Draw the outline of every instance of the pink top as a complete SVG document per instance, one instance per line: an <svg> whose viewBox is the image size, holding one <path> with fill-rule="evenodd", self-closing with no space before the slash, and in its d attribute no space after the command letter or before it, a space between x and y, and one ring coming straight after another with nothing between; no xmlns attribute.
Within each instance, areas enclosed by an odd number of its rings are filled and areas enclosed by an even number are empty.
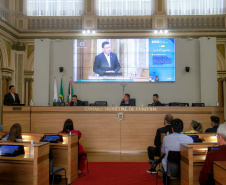
<svg viewBox="0 0 226 185"><path fill-rule="evenodd" d="M78 139L80 139L82 135L82 133L78 130L71 130L71 131L72 134L77 133L78 135ZM65 131L68 131L66 132L61 131L58 133L69 133L70 131L69 129Z"/></svg>

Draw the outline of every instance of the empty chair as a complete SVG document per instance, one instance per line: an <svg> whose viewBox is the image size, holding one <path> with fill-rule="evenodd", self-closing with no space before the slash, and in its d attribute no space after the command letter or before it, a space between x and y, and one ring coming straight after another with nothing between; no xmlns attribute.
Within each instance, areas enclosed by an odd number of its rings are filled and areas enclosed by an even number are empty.
<svg viewBox="0 0 226 185"><path fill-rule="evenodd" d="M88 101L82 101L82 105L84 106L88 106Z"/></svg>
<svg viewBox="0 0 226 185"><path fill-rule="evenodd" d="M54 178L55 174L61 171L65 171L65 177L66 185L67 185L66 170L65 168L61 167L54 167L54 160L53 155L51 150L50 149L49 158L49 175L52 176L52 185L54 184Z"/></svg>
<svg viewBox="0 0 226 185"><path fill-rule="evenodd" d="M157 171L157 178L156 185L158 182L159 175L158 173L160 172L164 174L169 177L174 177L172 178L180 179L180 162L181 158L180 151L170 151L168 152L167 163L167 169L166 171L163 169L162 168ZM166 178L166 184L169 184L169 182L167 182L168 178Z"/></svg>
<svg viewBox="0 0 226 185"><path fill-rule="evenodd" d="M200 107L204 107L205 105L205 103L192 103L192 106Z"/></svg>
<svg viewBox="0 0 226 185"><path fill-rule="evenodd" d="M107 101L95 101L94 106L107 106Z"/></svg>
<svg viewBox="0 0 226 185"><path fill-rule="evenodd" d="M65 102L53 102L53 106L65 106Z"/></svg>
<svg viewBox="0 0 226 185"><path fill-rule="evenodd" d="M189 106L189 103L185 103L175 102L171 102L170 101L169 106Z"/></svg>
<svg viewBox="0 0 226 185"><path fill-rule="evenodd" d="M133 105L136 106L136 99L134 98L130 98L130 101L133 102Z"/></svg>

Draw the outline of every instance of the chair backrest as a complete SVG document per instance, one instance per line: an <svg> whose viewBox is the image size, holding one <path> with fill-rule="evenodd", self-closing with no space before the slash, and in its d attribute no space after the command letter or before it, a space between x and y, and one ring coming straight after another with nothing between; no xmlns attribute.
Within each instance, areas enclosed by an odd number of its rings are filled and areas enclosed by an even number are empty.
<svg viewBox="0 0 226 185"><path fill-rule="evenodd" d="M169 106L189 106L189 103L185 103L175 102L171 102L170 101Z"/></svg>
<svg viewBox="0 0 226 185"><path fill-rule="evenodd" d="M95 101L94 106L107 106L107 101Z"/></svg>
<svg viewBox="0 0 226 185"><path fill-rule="evenodd" d="M88 106L88 101L82 101L83 106Z"/></svg>
<svg viewBox="0 0 226 185"><path fill-rule="evenodd" d="M53 106L65 106L65 102L53 102Z"/></svg>
<svg viewBox="0 0 226 185"><path fill-rule="evenodd" d="M136 99L134 98L130 98L130 101L133 102L133 105L136 106Z"/></svg>
<svg viewBox="0 0 226 185"><path fill-rule="evenodd" d="M168 152L167 165L167 175L171 177L181 178L180 177L180 162L181 158L180 151L170 151Z"/></svg>
<svg viewBox="0 0 226 185"><path fill-rule="evenodd" d="M192 103L192 106L200 107L204 107L205 105L205 103Z"/></svg>

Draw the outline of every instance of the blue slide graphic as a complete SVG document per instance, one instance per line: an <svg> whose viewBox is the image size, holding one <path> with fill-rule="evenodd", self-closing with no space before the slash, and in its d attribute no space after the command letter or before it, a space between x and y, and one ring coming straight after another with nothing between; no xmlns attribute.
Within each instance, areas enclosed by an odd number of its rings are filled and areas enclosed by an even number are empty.
<svg viewBox="0 0 226 185"><path fill-rule="evenodd" d="M149 81L152 82L175 82L175 39L149 39Z"/></svg>

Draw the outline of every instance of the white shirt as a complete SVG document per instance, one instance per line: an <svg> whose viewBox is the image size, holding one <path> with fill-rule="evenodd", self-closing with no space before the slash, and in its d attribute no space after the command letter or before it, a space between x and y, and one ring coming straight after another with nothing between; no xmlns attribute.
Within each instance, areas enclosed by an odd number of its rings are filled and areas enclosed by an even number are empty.
<svg viewBox="0 0 226 185"><path fill-rule="evenodd" d="M180 151L180 144L183 143L193 143L193 139L190 137L182 133L175 133L175 132L170 135L164 137L161 151L166 154L164 158L162 160L162 164L165 171L167 170L167 162L168 152L171 151Z"/></svg>
<svg viewBox="0 0 226 185"><path fill-rule="evenodd" d="M15 94L13 94L10 92L14 100L15 103Z"/></svg>
<svg viewBox="0 0 226 185"><path fill-rule="evenodd" d="M111 66L110 59L110 55L111 54L107 55L104 53L105 56L108 62L109 66L110 69Z"/></svg>

